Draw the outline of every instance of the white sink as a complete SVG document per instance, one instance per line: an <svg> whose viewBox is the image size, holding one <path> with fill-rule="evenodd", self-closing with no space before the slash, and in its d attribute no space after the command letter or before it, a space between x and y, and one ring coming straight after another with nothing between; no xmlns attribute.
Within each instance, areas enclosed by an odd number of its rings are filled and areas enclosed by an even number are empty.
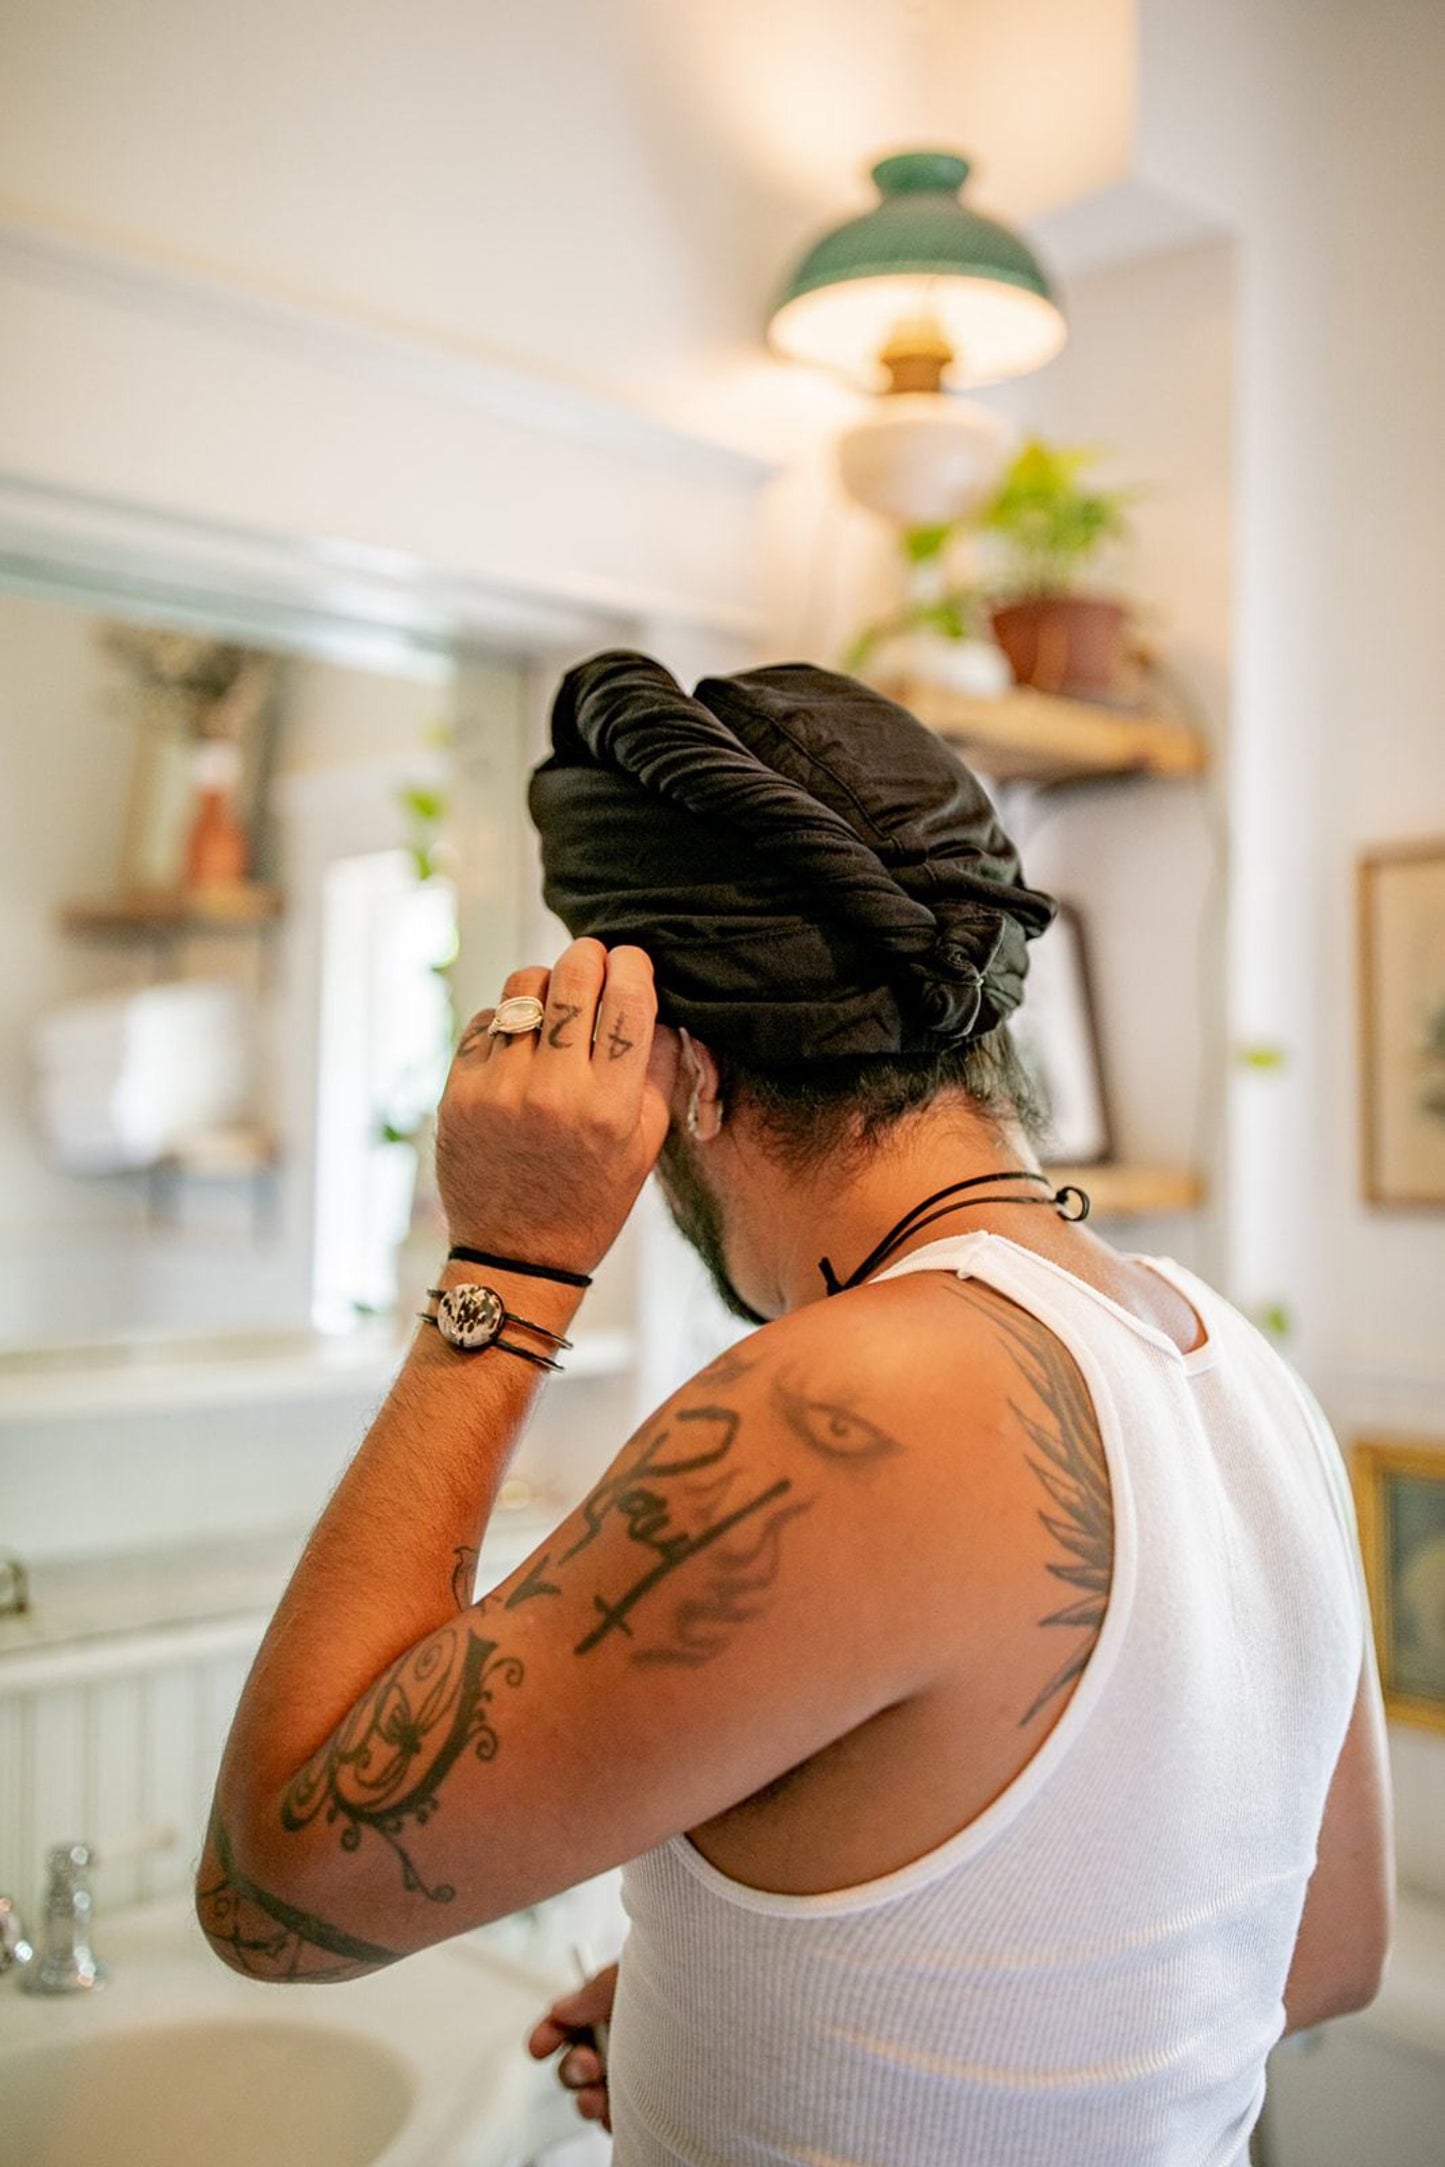
<svg viewBox="0 0 1445 2167"><path fill-rule="evenodd" d="M3 2121L5 2148L32 2167L91 2167L105 2160L145 2161L148 2167L247 2167L263 2159L271 2167L371 2167L403 2128L417 2100L417 2081L403 2060L378 2042L318 2024L244 2021L99 2031L92 2036L40 2047L5 2070Z"/></svg>
<svg viewBox="0 0 1445 2167"><path fill-rule="evenodd" d="M9 1980L0 1985L0 2157L30 2167L434 2167L516 2167L577 2130L575 2116L551 2074L529 2060L522 2041L549 2000L569 1982L513 1961L474 1937L442 1945L368 1978L333 1986L267 1986L229 1973L206 1946L188 1903L172 1900L100 1918L95 1939L111 1975L103 1992L71 1998L26 1997Z"/></svg>

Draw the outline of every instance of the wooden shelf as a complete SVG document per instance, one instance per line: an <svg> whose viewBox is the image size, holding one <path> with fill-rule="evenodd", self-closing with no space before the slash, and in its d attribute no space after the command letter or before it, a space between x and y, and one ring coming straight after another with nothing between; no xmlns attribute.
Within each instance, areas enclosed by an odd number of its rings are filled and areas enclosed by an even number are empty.
<svg viewBox="0 0 1445 2167"><path fill-rule="evenodd" d="M1185 776L1200 773L1207 759L1203 741L1183 723L1147 712L1116 709L1019 688L994 697L969 696L914 677L880 687L946 740L959 746L982 772L995 780L1055 784L1126 775Z"/></svg>
<svg viewBox="0 0 1445 2167"><path fill-rule="evenodd" d="M1106 1162L1081 1166L1048 1166L1048 1176L1058 1184L1075 1184L1090 1196L1094 1215L1100 1219L1176 1213L1194 1209L1204 1198L1204 1182L1194 1171L1181 1167Z"/></svg>
<svg viewBox="0 0 1445 2167"><path fill-rule="evenodd" d="M282 896L277 888L251 881L192 890L158 891L66 906L61 913L62 930L75 937L126 940L150 940L202 933L244 932L263 928L274 922L282 910Z"/></svg>
<svg viewBox="0 0 1445 2167"><path fill-rule="evenodd" d="M202 1133L160 1159L147 1172L153 1176L178 1175L197 1179L220 1180L245 1179L277 1171L280 1158L279 1140L268 1130L246 1124Z"/></svg>

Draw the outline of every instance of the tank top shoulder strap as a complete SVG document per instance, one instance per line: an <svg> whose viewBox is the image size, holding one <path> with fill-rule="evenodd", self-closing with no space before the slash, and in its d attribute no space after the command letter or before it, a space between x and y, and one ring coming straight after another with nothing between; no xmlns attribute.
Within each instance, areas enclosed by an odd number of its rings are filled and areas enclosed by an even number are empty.
<svg viewBox="0 0 1445 2167"><path fill-rule="evenodd" d="M869 1283L924 1270L943 1270L984 1282L1039 1318L1076 1350L1078 1335L1094 1339L1107 1318L1113 1320L1137 1340L1159 1350L1191 1376L1213 1367L1219 1356L1218 1336L1210 1331L1203 1345L1185 1354L1163 1329L1128 1309L1100 1289L1036 1251L983 1229L924 1245L873 1276ZM1179 1268L1158 1259L1133 1258L1144 1263L1190 1298L1178 1277ZM1204 1318L1207 1312L1196 1303L1197 1314Z"/></svg>

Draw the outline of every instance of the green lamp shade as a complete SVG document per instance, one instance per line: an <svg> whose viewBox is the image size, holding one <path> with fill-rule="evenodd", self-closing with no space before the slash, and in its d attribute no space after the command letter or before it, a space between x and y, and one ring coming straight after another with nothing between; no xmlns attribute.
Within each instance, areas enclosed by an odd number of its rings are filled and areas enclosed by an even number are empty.
<svg viewBox="0 0 1445 2167"><path fill-rule="evenodd" d="M967 159L943 152L919 151L885 158L871 170L882 199L872 210L829 231L809 249L785 285L770 319L769 338L774 350L877 390L885 380L880 355L901 324L923 320L938 326L953 353L946 380L953 386L976 385L1026 373L1050 360L1065 342L1065 324L1045 272L1027 245L1008 228L971 210L959 198L970 169Z"/></svg>

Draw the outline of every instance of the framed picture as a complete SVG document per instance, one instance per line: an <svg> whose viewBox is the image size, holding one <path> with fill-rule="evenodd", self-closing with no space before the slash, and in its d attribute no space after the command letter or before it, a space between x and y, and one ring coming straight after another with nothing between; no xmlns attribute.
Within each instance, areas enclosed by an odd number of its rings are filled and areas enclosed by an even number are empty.
<svg viewBox="0 0 1445 2167"><path fill-rule="evenodd" d="M1110 1157L1112 1141L1083 921L1073 905L1062 904L1055 922L1031 947L1025 997L1011 1024L1015 1045L1044 1106L1048 1122L1047 1157L1057 1164L1073 1166L1099 1162Z"/></svg>
<svg viewBox="0 0 1445 2167"><path fill-rule="evenodd" d="M1368 1202L1384 1206L1445 1206L1445 837L1376 850L1364 855L1359 868L1360 1048L1363 1187Z"/></svg>
<svg viewBox="0 0 1445 2167"><path fill-rule="evenodd" d="M1391 1717L1445 1731L1445 1441L1400 1440L1356 1442L1351 1461L1364 1561L1386 1708Z"/></svg>

